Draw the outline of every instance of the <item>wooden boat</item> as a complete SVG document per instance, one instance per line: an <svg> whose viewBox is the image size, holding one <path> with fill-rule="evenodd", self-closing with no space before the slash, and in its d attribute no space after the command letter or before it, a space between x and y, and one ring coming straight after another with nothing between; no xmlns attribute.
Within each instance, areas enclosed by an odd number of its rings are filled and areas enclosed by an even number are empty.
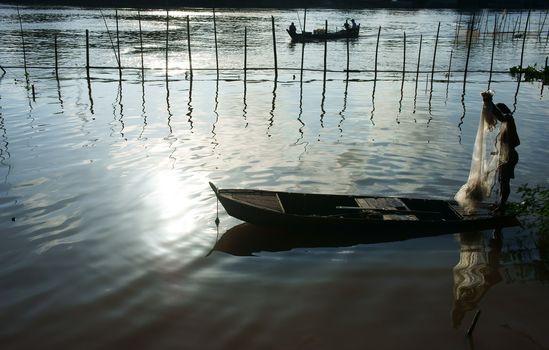
<svg viewBox="0 0 549 350"><path fill-rule="evenodd" d="M291 38L292 42L307 42L320 41L351 38L358 38L360 29L360 23L355 29L351 28L337 31L333 32L327 32L323 29L318 29L313 32L301 32L303 33L292 32L286 29Z"/></svg>
<svg viewBox="0 0 549 350"><path fill-rule="evenodd" d="M376 233L389 232L424 233L463 232L520 225L516 217L493 215L488 208L479 209L476 214L465 214L455 201L431 199L384 197L353 195L314 194L270 191L249 189L219 189L210 181L211 187L228 214L243 221L261 226L291 230L319 232L349 232Z"/></svg>

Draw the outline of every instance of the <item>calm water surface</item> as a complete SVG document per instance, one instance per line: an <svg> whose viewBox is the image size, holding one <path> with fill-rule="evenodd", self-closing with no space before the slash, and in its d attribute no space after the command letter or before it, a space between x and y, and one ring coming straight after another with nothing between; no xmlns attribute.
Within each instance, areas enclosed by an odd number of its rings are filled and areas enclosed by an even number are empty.
<svg viewBox="0 0 549 350"><path fill-rule="evenodd" d="M485 232L376 243L263 241L253 239L269 233L242 224L219 209L220 226L216 228L217 205L208 180L222 187L249 187L310 192L355 193L450 198L466 179L481 106L480 92L487 88L493 37L482 35L472 42L467 83L463 89L467 45L464 36L455 34L459 14L452 11L310 10L306 28L322 27L326 18L332 28L348 17L362 22L361 38L351 41L350 77L346 82L346 42L328 43L326 83L322 76L324 44L306 44L304 68L302 82L300 72L302 45L291 45L283 29L298 18L294 10L222 10L217 13L220 77L216 76L211 10L170 11L168 81L165 70L166 11L142 11L145 76L142 81L140 47L136 10L120 10L121 61L125 68L122 82L113 68L117 64L100 10L69 8L21 8L29 76L25 81L17 8L0 6L0 63L7 71L0 80L0 344L2 348L50 348L317 349L410 348L488 349L549 348L546 326L549 313L547 259L536 247L536 236L524 229L504 229L501 249ZM493 73L491 88L496 91L495 100L513 108L522 143L513 189L522 183L547 184L549 151L546 144L549 119L547 93L538 82L520 84L506 73ZM521 38L497 37L494 70L501 72L520 63ZM524 65L542 65L549 52L544 30L541 36L529 35L525 43ZM275 16L279 75L275 84L270 15ZM90 30L92 77L88 84L85 68L85 28ZM191 18L193 77L190 81L185 16ZM59 36L59 82L54 77L53 35ZM438 20L441 24L432 92L430 77ZM482 312L471 342L464 335L478 309ZM377 80L373 80L377 28L381 25ZM248 29L246 84L243 69L244 26ZM406 74L402 83L403 31L407 33ZM114 10L102 11L114 40ZM511 12L509 23L525 23L526 13ZM419 79L415 81L420 34L423 38ZM228 242L225 251L211 250L223 234ZM539 28L544 13L533 12L531 28ZM451 75L446 74L452 56Z"/></svg>

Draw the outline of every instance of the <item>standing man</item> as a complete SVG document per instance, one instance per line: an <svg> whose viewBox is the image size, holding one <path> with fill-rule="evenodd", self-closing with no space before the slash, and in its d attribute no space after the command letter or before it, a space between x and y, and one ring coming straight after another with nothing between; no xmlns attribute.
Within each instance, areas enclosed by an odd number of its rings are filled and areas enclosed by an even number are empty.
<svg viewBox="0 0 549 350"><path fill-rule="evenodd" d="M499 164L498 164L500 188L500 200L497 207L494 211L501 213L504 211L504 207L508 199L510 192L510 181L514 176L514 169L519 159L518 152L514 149L521 144L517 133L515 121L509 108L503 103L494 104L492 100L492 94L482 94L484 105L491 110L492 114L501 124L498 138L499 150Z"/></svg>

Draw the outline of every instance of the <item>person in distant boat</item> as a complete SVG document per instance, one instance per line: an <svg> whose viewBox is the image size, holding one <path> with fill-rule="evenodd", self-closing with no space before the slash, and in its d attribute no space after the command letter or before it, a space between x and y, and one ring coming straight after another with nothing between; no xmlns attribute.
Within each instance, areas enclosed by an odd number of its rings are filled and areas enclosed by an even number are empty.
<svg viewBox="0 0 549 350"><path fill-rule="evenodd" d="M294 23L295 22L291 22L290 27L289 25L289 30L288 30L290 34L295 34L296 32L296 27Z"/></svg>
<svg viewBox="0 0 549 350"><path fill-rule="evenodd" d="M350 28L350 23L349 25L348 21L347 19L343 26L345 30L349 30Z"/></svg>
<svg viewBox="0 0 549 350"><path fill-rule="evenodd" d="M356 30L357 29L357 25L354 19L351 19L351 26L352 30Z"/></svg>
<svg viewBox="0 0 549 350"><path fill-rule="evenodd" d="M494 116L501 124L498 137L499 151L499 161L498 165L499 175L498 179L500 183L500 200L494 212L502 212L510 194L510 181L514 176L514 170L519 158L518 152L514 149L520 145L520 140L517 131L515 121L509 108L503 103L494 104L492 98L492 94L482 94L484 105L489 108Z"/></svg>

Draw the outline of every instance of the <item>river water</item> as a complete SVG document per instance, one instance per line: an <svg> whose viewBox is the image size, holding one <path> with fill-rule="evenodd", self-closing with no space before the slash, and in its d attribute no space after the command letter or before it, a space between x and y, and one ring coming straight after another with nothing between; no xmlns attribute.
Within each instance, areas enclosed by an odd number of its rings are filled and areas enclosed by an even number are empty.
<svg viewBox="0 0 549 350"><path fill-rule="evenodd" d="M302 11L226 9L215 12L220 72L217 79L212 10L192 9L169 11L168 78L166 82L166 11L141 11L145 69L142 77L138 14L134 9L119 10L119 32L122 81L116 68L116 27L113 9L47 8L20 7L28 72L25 76L19 19L16 6L0 6L0 65L6 69L0 81L0 345L3 349L22 348L334 349L387 349L412 347L461 349L549 347L546 325L549 313L547 255L536 248L536 234L524 228L503 229L503 242L490 241L491 233L460 234L367 244L303 242L259 242L253 238L267 233L231 218L217 205L208 180L223 188L257 188L307 192L354 193L450 198L466 180L481 106L480 92L487 89L493 40L484 28L492 28L494 12L482 12L479 36L472 41L465 86L468 45L463 29L456 35L460 14L449 10L308 10L306 28L339 27L347 17L361 22L361 37L350 42L349 76L346 72L346 42L328 42L324 81L324 43L292 45L283 29L292 21L303 26ZM514 190L522 183L547 185L549 151L545 143L549 124L548 100L540 82L518 82L505 71L520 63L523 39L510 34L496 36L492 83L496 102L504 102L514 111L521 142L511 200L521 200ZM524 65L543 66L549 51L546 28L537 36L545 12L532 12L524 53ZM85 28L90 30L90 81L85 78ZM274 81L271 15L275 18L278 77ZM527 13L508 12L507 28L525 24ZM464 337L476 311L482 310L472 339ZM190 16L192 80L187 47L186 15ZM58 37L59 80L55 75L54 35ZM211 250L222 235L229 240L225 251ZM440 25L433 81L431 75L438 21ZM406 74L402 80L404 31L406 35ZM247 30L246 72L244 72L244 26ZM376 38L381 25L380 39L375 77ZM419 75L416 70L421 35L422 45ZM305 71L300 72L302 51Z"/></svg>

